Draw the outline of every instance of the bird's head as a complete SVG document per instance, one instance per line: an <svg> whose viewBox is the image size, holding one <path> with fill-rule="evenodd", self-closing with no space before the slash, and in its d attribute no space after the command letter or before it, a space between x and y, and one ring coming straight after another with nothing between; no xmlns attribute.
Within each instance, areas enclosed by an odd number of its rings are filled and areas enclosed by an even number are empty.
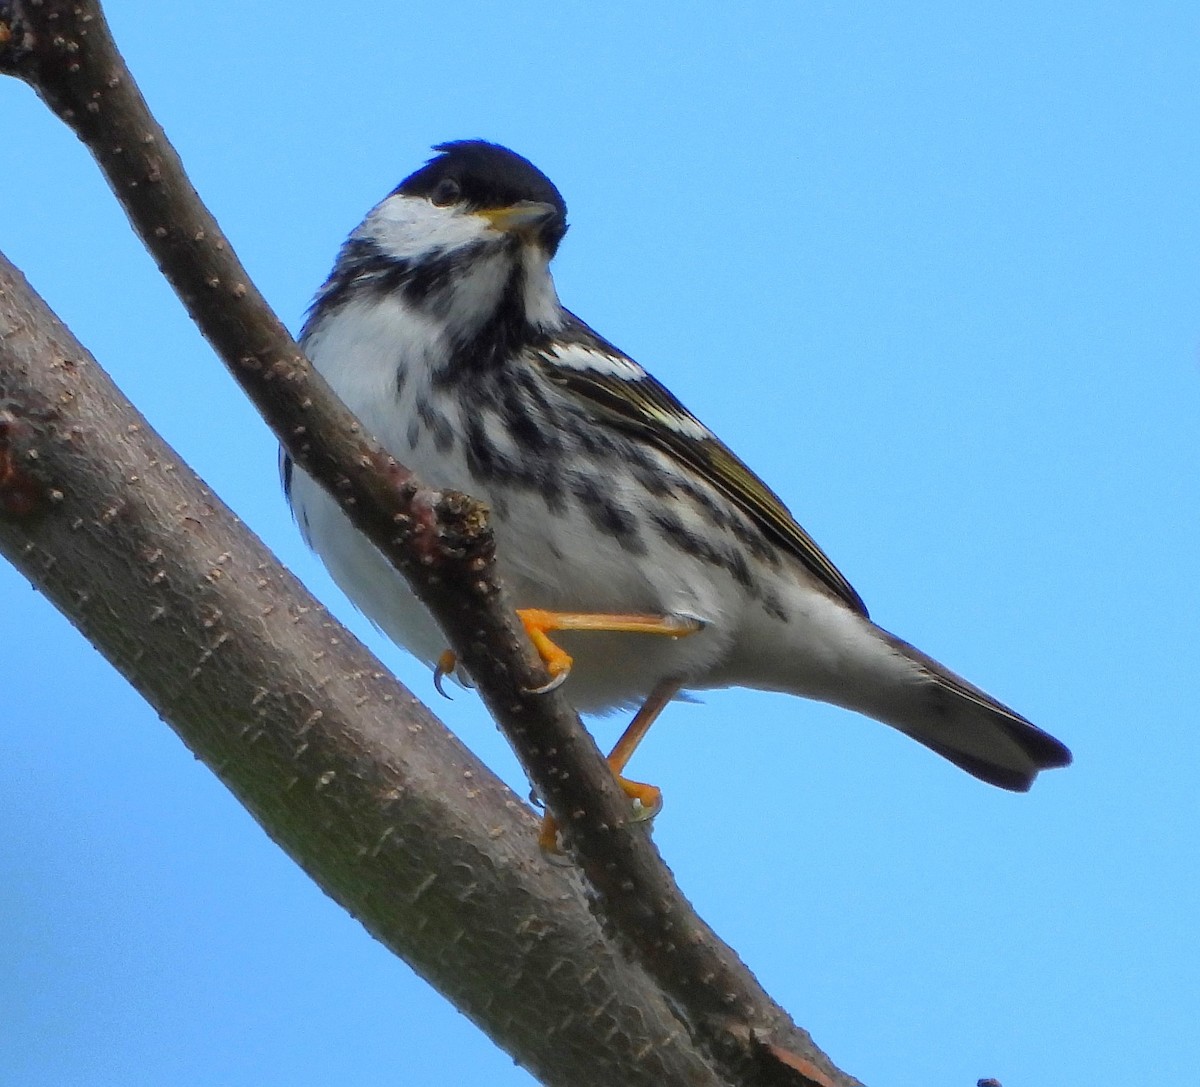
<svg viewBox="0 0 1200 1087"><path fill-rule="evenodd" d="M388 294L440 324L452 341L463 342L498 324L548 329L561 325L564 314L547 267L567 229L565 203L554 184L526 159L499 145L474 140L441 144L436 156L406 179L373 210L351 236L314 310L313 317L335 310L354 297Z"/></svg>
<svg viewBox="0 0 1200 1087"><path fill-rule="evenodd" d="M540 248L548 259L553 256L567 228L565 202L554 184L528 160L506 148L480 140L449 142L434 148L439 154L400 184L383 206L395 213L397 221L411 223L418 229L407 238L418 247L432 244L450 247L478 243L513 247L514 242Z"/></svg>

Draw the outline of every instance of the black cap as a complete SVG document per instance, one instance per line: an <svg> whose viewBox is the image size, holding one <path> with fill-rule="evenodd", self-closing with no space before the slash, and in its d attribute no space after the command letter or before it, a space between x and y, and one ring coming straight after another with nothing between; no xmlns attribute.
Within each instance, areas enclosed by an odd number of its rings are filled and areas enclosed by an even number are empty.
<svg viewBox="0 0 1200 1087"><path fill-rule="evenodd" d="M529 201L552 205L558 212L544 225L541 234L552 254L566 230L566 205L558 190L550 180L527 159L502 146L482 140L464 140L440 144L433 149L440 153L401 183L394 192L407 196L431 196L441 183L448 179L457 183L460 192L459 201L475 209L503 208Z"/></svg>

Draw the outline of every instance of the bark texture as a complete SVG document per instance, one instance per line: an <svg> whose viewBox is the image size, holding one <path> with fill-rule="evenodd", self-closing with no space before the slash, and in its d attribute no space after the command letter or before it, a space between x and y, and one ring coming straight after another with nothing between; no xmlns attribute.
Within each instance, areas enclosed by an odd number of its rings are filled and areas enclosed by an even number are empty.
<svg viewBox="0 0 1200 1087"><path fill-rule="evenodd" d="M590 911L586 888L574 869L548 865L535 845L537 822L532 813L321 607L152 430L7 262L0 258L0 549L136 687L195 754L213 769L271 836L332 896L538 1077L551 1084L719 1084L651 982L613 949Z"/></svg>

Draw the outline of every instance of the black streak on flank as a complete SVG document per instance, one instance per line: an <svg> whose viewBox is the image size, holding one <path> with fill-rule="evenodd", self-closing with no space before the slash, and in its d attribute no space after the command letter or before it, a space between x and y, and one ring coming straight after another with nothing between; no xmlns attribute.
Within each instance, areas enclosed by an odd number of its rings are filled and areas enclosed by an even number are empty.
<svg viewBox="0 0 1200 1087"><path fill-rule="evenodd" d="M767 615L785 624L790 622L790 617L775 594L769 592L764 594L761 603L762 608Z"/></svg>
<svg viewBox="0 0 1200 1087"><path fill-rule="evenodd" d="M673 514L657 511L651 515L652 521L665 541L679 550L700 560L728 571L733 578L746 589L754 590L754 582L748 565L741 553L735 549L722 548L687 528L680 519Z"/></svg>
<svg viewBox="0 0 1200 1087"><path fill-rule="evenodd" d="M556 431L548 423L548 414L543 406L540 410L526 390L507 384L503 391L500 404L499 423L523 451L534 456L543 456L560 453L562 443Z"/></svg>
<svg viewBox="0 0 1200 1087"><path fill-rule="evenodd" d="M621 507L608 495L604 492L596 481L588 476L578 475L571 480L571 490L589 518L597 529L617 539L623 549L635 554L645 554L646 547L639 534L636 520L629 512Z"/></svg>
<svg viewBox="0 0 1200 1087"><path fill-rule="evenodd" d="M445 416L434 409L428 399L424 397L418 397L415 407L418 417L425 428L432 436L435 447L442 454L448 453L453 447L455 438L453 429Z"/></svg>
<svg viewBox="0 0 1200 1087"><path fill-rule="evenodd" d="M292 491L295 468L294 463L290 456L281 452L280 466L281 476L285 497L296 519L301 531L301 535L306 541L310 541L310 533L308 517L306 512L302 510L297 510L293 503Z"/></svg>
<svg viewBox="0 0 1200 1087"><path fill-rule="evenodd" d="M484 481L498 479L511 482L515 474L515 468L502 452L495 447L488 437L485 425L477 415L471 414L466 419L465 438L468 467L472 475Z"/></svg>
<svg viewBox="0 0 1200 1087"><path fill-rule="evenodd" d="M292 498L292 485L294 469L294 464L290 456L283 452L280 463L281 477L286 499L290 505Z"/></svg>
<svg viewBox="0 0 1200 1087"><path fill-rule="evenodd" d="M551 515L561 515L565 509L563 489L560 479L548 470L546 458L534 455L525 457L510 455L493 443L489 436L487 424L481 414L473 413L466 416L464 439L467 466L472 475L484 482L495 482L538 492Z"/></svg>

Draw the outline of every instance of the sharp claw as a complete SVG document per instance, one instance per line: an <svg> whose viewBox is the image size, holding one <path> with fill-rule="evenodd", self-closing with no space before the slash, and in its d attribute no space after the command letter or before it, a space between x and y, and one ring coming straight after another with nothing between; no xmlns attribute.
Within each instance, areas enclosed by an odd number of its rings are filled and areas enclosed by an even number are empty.
<svg viewBox="0 0 1200 1087"><path fill-rule="evenodd" d="M448 700L453 700L452 696L446 691L443 685L444 678L453 672L457 663L457 658L452 650L446 650L440 655L434 669L433 684L436 690L440 695Z"/></svg>
<svg viewBox="0 0 1200 1087"><path fill-rule="evenodd" d="M661 795L656 804L648 807L639 798L632 798L631 806L633 810L631 821L638 824L644 823L648 825L652 823L663 809L663 801Z"/></svg>
<svg viewBox="0 0 1200 1087"><path fill-rule="evenodd" d="M538 695L547 694L559 688L566 680L569 674L570 669L565 669L551 678L549 682L541 686L529 689L528 693Z"/></svg>

